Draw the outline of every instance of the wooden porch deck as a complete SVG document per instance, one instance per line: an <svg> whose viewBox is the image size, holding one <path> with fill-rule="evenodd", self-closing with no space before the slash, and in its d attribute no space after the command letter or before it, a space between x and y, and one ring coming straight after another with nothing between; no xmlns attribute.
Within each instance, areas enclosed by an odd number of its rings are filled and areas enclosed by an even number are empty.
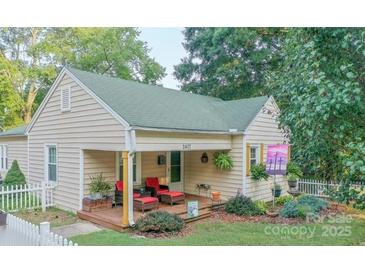
<svg viewBox="0 0 365 274"><path fill-rule="evenodd" d="M200 219L209 217L211 212L212 204L210 199L205 197L190 194L186 194L185 203L181 203L173 205L166 204L160 203L158 209L146 211L145 214L149 212L156 211L166 211L170 213L177 214L187 222L191 222ZM78 217L81 219L86 220L117 231L121 231L126 228L121 224L123 215L123 206L118 206L110 209L106 209L98 211L92 212L82 211L78 211ZM199 201L199 216L195 218L188 218L187 216L186 205L188 200L195 200ZM142 212L138 211L134 211L134 220L136 220L142 216L143 216Z"/></svg>

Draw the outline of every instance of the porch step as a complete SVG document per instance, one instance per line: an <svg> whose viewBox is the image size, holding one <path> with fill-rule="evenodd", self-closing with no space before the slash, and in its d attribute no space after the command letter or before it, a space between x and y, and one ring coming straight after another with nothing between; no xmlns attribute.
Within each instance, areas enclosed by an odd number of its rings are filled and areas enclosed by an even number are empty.
<svg viewBox="0 0 365 274"><path fill-rule="evenodd" d="M199 212L199 216L191 218L188 218L186 213L180 214L179 215L184 221L185 223L189 223L203 219L208 218L211 216L211 210L210 208L206 208L204 209L200 209Z"/></svg>
<svg viewBox="0 0 365 274"><path fill-rule="evenodd" d="M81 219L94 223L113 230L116 231L120 232L129 227L125 227L120 224L117 224L107 219L100 216L94 217L96 216L91 213L86 211L78 211L77 214L77 216Z"/></svg>

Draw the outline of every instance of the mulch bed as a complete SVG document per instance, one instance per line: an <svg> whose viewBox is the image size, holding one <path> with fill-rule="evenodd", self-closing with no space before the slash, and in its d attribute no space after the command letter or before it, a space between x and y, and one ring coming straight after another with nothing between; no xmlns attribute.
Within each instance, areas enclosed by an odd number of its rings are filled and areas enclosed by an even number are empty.
<svg viewBox="0 0 365 274"><path fill-rule="evenodd" d="M182 230L178 232L165 232L161 233L149 232L144 232L134 231L133 233L134 237L139 238L139 237L143 238L143 237L147 238L151 238L155 239L158 238L163 239L180 238L188 236L192 234L192 227L190 224L186 224Z"/></svg>

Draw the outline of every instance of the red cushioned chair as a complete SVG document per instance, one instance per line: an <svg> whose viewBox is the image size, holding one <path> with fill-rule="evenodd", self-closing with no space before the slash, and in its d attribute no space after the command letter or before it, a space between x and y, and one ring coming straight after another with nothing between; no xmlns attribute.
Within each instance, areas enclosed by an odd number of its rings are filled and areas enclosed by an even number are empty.
<svg viewBox="0 0 365 274"><path fill-rule="evenodd" d="M115 184L115 204L118 205L122 204L123 202L123 181L117 181ZM139 198L141 196L138 192L134 190L133 193L133 198Z"/></svg>
<svg viewBox="0 0 365 274"><path fill-rule="evenodd" d="M154 197L159 197L161 194L169 192L169 190L168 186L162 185L159 184L159 179L156 177L150 177L146 178L146 189L147 191L151 191L151 196Z"/></svg>

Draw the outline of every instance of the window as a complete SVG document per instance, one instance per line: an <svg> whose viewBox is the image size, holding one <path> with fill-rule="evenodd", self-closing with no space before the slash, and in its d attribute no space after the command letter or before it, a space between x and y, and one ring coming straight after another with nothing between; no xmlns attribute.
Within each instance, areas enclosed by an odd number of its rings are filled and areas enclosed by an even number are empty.
<svg viewBox="0 0 365 274"><path fill-rule="evenodd" d="M259 156L260 155L259 151L259 147L257 146L251 146L250 149L250 166L252 166L256 165L260 163Z"/></svg>
<svg viewBox="0 0 365 274"><path fill-rule="evenodd" d="M47 147L48 151L48 163L47 161L48 169L48 181L55 182L57 182L57 150L56 146L49 146Z"/></svg>
<svg viewBox="0 0 365 274"><path fill-rule="evenodd" d="M135 154L135 156L133 158L133 182L136 183L137 183L137 154ZM123 160L124 159L120 158L119 173L119 180L123 180Z"/></svg>
<svg viewBox="0 0 365 274"><path fill-rule="evenodd" d="M8 153L7 145L0 145L0 170L8 170L8 160L7 151Z"/></svg>
<svg viewBox="0 0 365 274"><path fill-rule="evenodd" d="M70 111L71 107L71 92L70 88L64 88L66 89L61 89L61 111Z"/></svg>
<svg viewBox="0 0 365 274"><path fill-rule="evenodd" d="M171 154L171 182L180 182L181 180L181 155L180 151L172 151Z"/></svg>

